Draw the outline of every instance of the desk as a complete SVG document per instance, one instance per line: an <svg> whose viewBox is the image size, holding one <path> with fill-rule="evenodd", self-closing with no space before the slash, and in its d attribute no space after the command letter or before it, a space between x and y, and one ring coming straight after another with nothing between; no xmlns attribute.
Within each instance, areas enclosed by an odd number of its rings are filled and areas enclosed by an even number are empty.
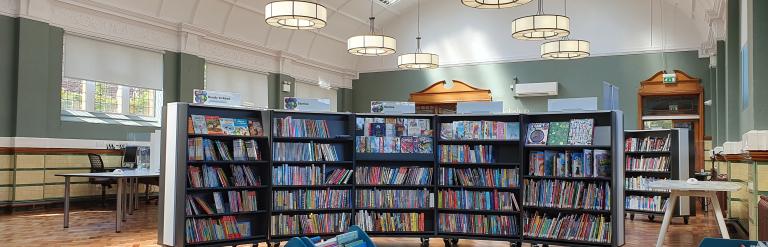
<svg viewBox="0 0 768 247"><path fill-rule="evenodd" d="M132 212L136 205L137 201L135 197L138 188L137 183L138 178L148 178L159 177L159 172L132 170L128 170L121 173L104 172L102 173L79 173L57 174L55 175L65 177L64 200L64 228L69 228L70 181L71 177L104 178L109 178L117 180L116 209L116 214L115 231L119 233L121 230L121 224L125 219L125 215L126 211ZM130 194L128 200L125 200L126 194ZM129 191L126 191L126 183L128 183ZM128 201L128 205L126 205L126 201Z"/></svg>
<svg viewBox="0 0 768 247"><path fill-rule="evenodd" d="M710 181L700 181L695 184L690 184L685 181L675 180L660 180L648 184L653 189L665 189L671 191L670 197L667 203L664 217L656 246L661 247L663 244L666 232L669 226L677 198L681 196L692 196L709 198L712 202L721 234L723 238L728 239L730 238L726 227L724 218L717 198L716 193L721 191L732 192L740 189L742 185L732 182Z"/></svg>

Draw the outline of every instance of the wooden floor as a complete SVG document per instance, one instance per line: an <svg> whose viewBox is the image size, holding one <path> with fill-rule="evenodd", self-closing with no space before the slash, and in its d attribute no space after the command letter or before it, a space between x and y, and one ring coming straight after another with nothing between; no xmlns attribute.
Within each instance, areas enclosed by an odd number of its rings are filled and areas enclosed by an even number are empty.
<svg viewBox="0 0 768 247"><path fill-rule="evenodd" d="M157 206L151 205L141 205L140 209L127 219L122 233L114 233L114 214L111 207L92 206L88 207L76 207L70 216L70 228L66 229L62 227L63 222L62 209L58 208L20 212L9 214L0 214L0 246L8 247L19 246L156 246L157 238L156 226L157 222ZM714 221L714 215L711 211L708 215L701 215L692 218L689 225L682 224L682 219L675 219L666 238L665 246L697 246L699 241L705 237L715 237L720 236ZM649 222L645 216L637 216L634 221L626 220L626 246L648 247L655 244L660 226L658 216L655 222ZM419 243L418 239L378 238L374 240L379 247L412 246L417 247ZM459 247L506 247L510 244L503 242L460 240ZM441 239L432 239L429 246L444 246Z"/></svg>

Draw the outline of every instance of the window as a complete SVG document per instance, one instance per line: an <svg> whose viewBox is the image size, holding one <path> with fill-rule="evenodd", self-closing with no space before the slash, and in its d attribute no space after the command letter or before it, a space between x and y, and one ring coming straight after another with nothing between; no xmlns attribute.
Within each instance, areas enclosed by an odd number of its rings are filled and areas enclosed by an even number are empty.
<svg viewBox="0 0 768 247"><path fill-rule="evenodd" d="M162 99L162 91L158 90L143 88L120 85L110 83L68 78L64 77L62 81L61 94L61 101L62 119L76 121L81 118L109 119L111 118L123 121L135 120L151 122L159 122L159 111L161 107Z"/></svg>

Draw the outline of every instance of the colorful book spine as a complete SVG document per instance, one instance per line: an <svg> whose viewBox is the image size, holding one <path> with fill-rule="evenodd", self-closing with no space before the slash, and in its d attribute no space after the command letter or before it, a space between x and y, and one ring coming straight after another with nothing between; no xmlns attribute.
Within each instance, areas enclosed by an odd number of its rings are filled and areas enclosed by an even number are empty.
<svg viewBox="0 0 768 247"><path fill-rule="evenodd" d="M555 217L549 217L545 214L544 216L537 214L530 216L525 216L523 222L523 228L524 236L547 239L584 241L602 243L611 243L611 224L610 219L602 215L580 214L559 214Z"/></svg>
<svg viewBox="0 0 768 247"><path fill-rule="evenodd" d="M273 157L275 161L341 161L335 146L332 144L304 143L283 143L277 142L273 144Z"/></svg>
<svg viewBox="0 0 768 247"><path fill-rule="evenodd" d="M360 190L356 190L357 206L359 208L434 208L434 194L427 189L419 190L377 190L364 189Z"/></svg>
<svg viewBox="0 0 768 247"><path fill-rule="evenodd" d="M432 144L433 142L432 137L412 137L408 136L404 137L387 137L365 136L358 136L355 138L356 142L355 148L357 153L425 153L423 154L432 153Z"/></svg>
<svg viewBox="0 0 768 247"><path fill-rule="evenodd" d="M228 187L230 186L229 179L227 175L224 170L220 167L216 167L204 165L202 168L194 166L188 166L187 173L189 187L194 188L213 188Z"/></svg>
<svg viewBox="0 0 768 247"><path fill-rule="evenodd" d="M520 128L520 124L516 122L484 121L453 121L453 122L441 124L441 139L446 140L519 140Z"/></svg>
<svg viewBox="0 0 768 247"><path fill-rule="evenodd" d="M462 214L439 214L439 218L438 231L442 233L456 233L492 235L496 235L511 236L519 234L518 225L518 221L516 216L500 215L484 215Z"/></svg>
<svg viewBox="0 0 768 247"><path fill-rule="evenodd" d="M208 219L204 218L200 219L187 219L185 222L185 239L187 243L195 243L219 240L234 240L249 237L251 236L251 227L250 222L239 222L234 216L224 216L219 219Z"/></svg>
<svg viewBox="0 0 768 247"><path fill-rule="evenodd" d="M430 185L432 182L432 168L420 167L402 167L396 168L376 166L364 167L357 167L355 171L355 176L357 179L357 184L368 185Z"/></svg>
<svg viewBox="0 0 768 247"><path fill-rule="evenodd" d="M480 168L440 168L438 176L438 181L439 185L452 186L470 186L487 187L510 188L514 188L518 187L519 181L518 169Z"/></svg>
<svg viewBox="0 0 768 247"><path fill-rule="evenodd" d="M272 204L273 210L291 210L314 209L336 209L351 208L352 205L351 190L329 190L283 190L273 191L273 197Z"/></svg>
<svg viewBox="0 0 768 247"><path fill-rule="evenodd" d="M625 159L625 169L628 171L653 171L668 172L670 167L671 159L667 156L655 156L649 157L643 156L637 157L627 156Z"/></svg>
<svg viewBox="0 0 768 247"><path fill-rule="evenodd" d="M669 190L661 189L655 189L650 187L650 183L661 180L669 180L667 179L658 178L652 177L647 177L640 176L636 177L631 177L625 178L625 181L624 185L626 190L647 191L652 191L669 192Z"/></svg>
<svg viewBox="0 0 768 247"><path fill-rule="evenodd" d="M670 140L670 133L665 137L655 137L651 136L639 138L634 137L625 139L625 151L630 152L646 152L669 151L670 145L671 145Z"/></svg>
<svg viewBox="0 0 768 247"><path fill-rule="evenodd" d="M440 161L446 163L493 163L495 159L494 160L493 146L489 145L477 145L473 146L467 145L439 145L440 157Z"/></svg>
<svg viewBox="0 0 768 247"><path fill-rule="evenodd" d="M515 193L511 192L488 191L442 190L437 193L438 195L437 203L439 208L452 209L486 210L505 211L519 211Z"/></svg>
<svg viewBox="0 0 768 247"><path fill-rule="evenodd" d="M324 120L304 119L295 119L291 117L287 117L285 118L277 118L273 119L273 134L277 137L299 137L322 138L329 138L331 137L328 126L328 121Z"/></svg>
<svg viewBox="0 0 768 247"><path fill-rule="evenodd" d="M234 186L239 186L237 187L246 186L260 186L262 185L261 181L261 177L256 175L253 167L245 165L230 165L230 169L232 172L233 182Z"/></svg>
<svg viewBox="0 0 768 247"><path fill-rule="evenodd" d="M298 215L271 215L271 227L270 232L274 235L305 235L331 233L338 233L346 231L351 223L352 215L351 213L334 213L330 214L320 214Z"/></svg>
<svg viewBox="0 0 768 247"><path fill-rule="evenodd" d="M352 172L350 169L338 168L328 168L324 165L296 166L291 166L284 164L279 166L273 167L272 178L273 185L317 185L340 184L347 184L352 176Z"/></svg>
<svg viewBox="0 0 768 247"><path fill-rule="evenodd" d="M643 196L625 196L625 208L628 209L649 211L658 212L663 212L665 211L668 198L664 198L660 196L645 197Z"/></svg>
<svg viewBox="0 0 768 247"><path fill-rule="evenodd" d="M362 230L366 231L387 232L421 232L425 231L425 219L426 217L424 213L392 213L386 212L382 213L370 212L366 210L361 210L356 213L356 225L360 226Z"/></svg>
<svg viewBox="0 0 768 247"><path fill-rule="evenodd" d="M568 208L598 210L610 210L611 206L610 203L611 195L610 184L606 182L601 183L574 181L550 180L530 180L526 179L524 182L527 192L524 199L524 205L529 206L557 208Z"/></svg>

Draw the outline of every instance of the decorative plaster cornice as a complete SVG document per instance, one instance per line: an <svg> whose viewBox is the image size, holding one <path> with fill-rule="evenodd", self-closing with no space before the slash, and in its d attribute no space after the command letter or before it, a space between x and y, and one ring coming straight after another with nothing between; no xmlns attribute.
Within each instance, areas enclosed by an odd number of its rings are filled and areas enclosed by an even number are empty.
<svg viewBox="0 0 768 247"><path fill-rule="evenodd" d="M719 40L724 40L726 37L726 27L725 23L726 7L725 0L714 0L712 8L705 11L705 19L709 26L707 37L702 43L699 50L699 57L708 57L716 54L716 42Z"/></svg>

